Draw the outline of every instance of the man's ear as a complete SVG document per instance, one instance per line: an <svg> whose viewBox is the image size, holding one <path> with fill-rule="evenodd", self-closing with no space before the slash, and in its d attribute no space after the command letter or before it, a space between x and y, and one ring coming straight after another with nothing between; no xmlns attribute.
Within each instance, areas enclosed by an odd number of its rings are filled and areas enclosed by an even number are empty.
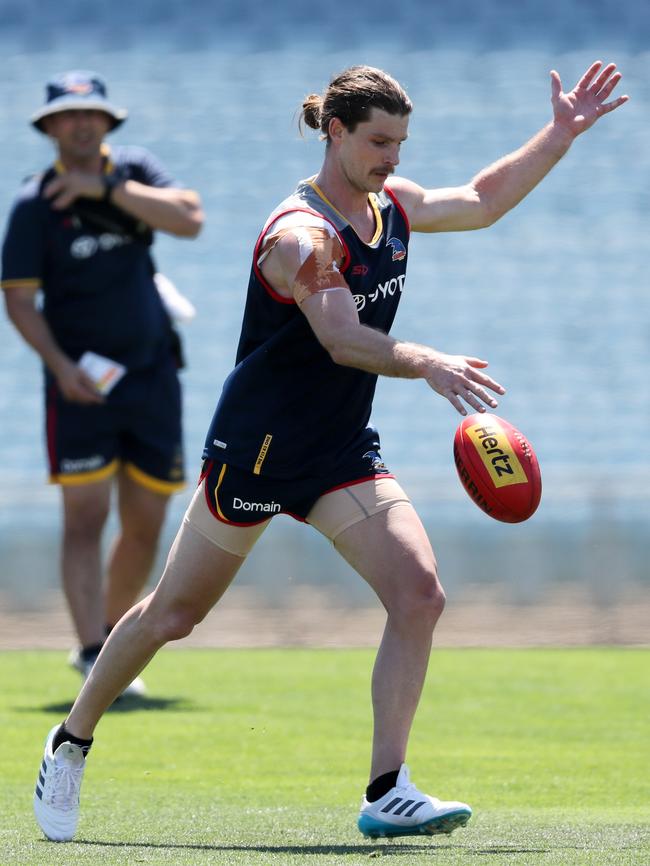
<svg viewBox="0 0 650 866"><path fill-rule="evenodd" d="M329 121L328 132L330 140L337 141L342 138L346 128L342 122L338 117L334 117Z"/></svg>

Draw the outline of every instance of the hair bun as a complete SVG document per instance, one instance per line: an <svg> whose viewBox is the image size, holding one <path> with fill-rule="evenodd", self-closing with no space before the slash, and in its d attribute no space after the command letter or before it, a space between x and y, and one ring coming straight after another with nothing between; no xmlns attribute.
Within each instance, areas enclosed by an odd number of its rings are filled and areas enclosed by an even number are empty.
<svg viewBox="0 0 650 866"><path fill-rule="evenodd" d="M318 130L321 126L323 101L322 96L315 94L310 94L304 99L302 107L302 114L305 124L313 129Z"/></svg>

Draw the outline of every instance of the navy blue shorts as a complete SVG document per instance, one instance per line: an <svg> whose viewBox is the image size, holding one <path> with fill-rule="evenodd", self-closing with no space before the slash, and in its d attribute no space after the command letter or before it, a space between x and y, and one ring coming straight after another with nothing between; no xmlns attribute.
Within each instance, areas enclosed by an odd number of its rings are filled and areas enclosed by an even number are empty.
<svg viewBox="0 0 650 866"><path fill-rule="evenodd" d="M176 365L171 358L158 366L127 373L109 394L103 404L86 405L65 400L50 374L46 376L46 432L51 481L65 485L90 483L110 477L121 465L137 483L162 494L168 494L183 487L185 479L182 447L181 392Z"/></svg>
<svg viewBox="0 0 650 866"><path fill-rule="evenodd" d="M303 522L318 499L334 490L367 481L380 476L393 477L382 461L378 451L359 449L364 453L352 454L338 466L335 472L328 476L278 480L237 468L212 459L204 461L199 483L205 479L206 500L212 514L223 522L238 526L248 526L263 522L281 512Z"/></svg>

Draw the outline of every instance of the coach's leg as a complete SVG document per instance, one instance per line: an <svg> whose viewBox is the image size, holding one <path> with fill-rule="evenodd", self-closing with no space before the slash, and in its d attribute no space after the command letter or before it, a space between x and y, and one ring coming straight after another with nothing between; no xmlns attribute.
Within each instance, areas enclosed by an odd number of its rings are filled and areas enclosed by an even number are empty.
<svg viewBox="0 0 650 866"><path fill-rule="evenodd" d="M112 545L107 564L107 577L104 597L106 623L114 625L135 602L143 589L152 569L170 496L150 489L133 480L123 468L118 475L118 506L120 522L119 532Z"/></svg>
<svg viewBox="0 0 650 866"><path fill-rule="evenodd" d="M102 592L101 535L108 515L110 504L111 478L100 481L78 485L62 486L62 495L64 519L61 560L63 589L78 638L83 648L103 643L105 619Z"/></svg>
<svg viewBox="0 0 650 866"><path fill-rule="evenodd" d="M409 734L424 682L430 653L433 629L444 607L445 596L439 581L433 551L421 522L411 504L400 505L375 514L343 531L335 540L336 548L373 588L387 611L387 621L373 671L372 690L374 730L370 779L398 769L405 760Z"/></svg>
<svg viewBox="0 0 650 866"><path fill-rule="evenodd" d="M65 723L66 729L73 735L86 739L90 738L97 723L105 711L147 664L159 648L169 641L187 636L195 625L201 621L224 593L245 559L227 552L214 544L184 521L172 546L162 578L154 591L130 610L118 623L109 636Z"/></svg>

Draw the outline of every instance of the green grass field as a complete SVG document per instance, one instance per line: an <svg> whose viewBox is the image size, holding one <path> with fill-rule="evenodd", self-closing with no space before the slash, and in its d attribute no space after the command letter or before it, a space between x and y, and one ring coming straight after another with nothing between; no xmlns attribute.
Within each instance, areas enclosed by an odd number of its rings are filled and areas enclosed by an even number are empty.
<svg viewBox="0 0 650 866"><path fill-rule="evenodd" d="M370 731L369 682L373 653L366 650L165 650L146 671L151 699L111 709L98 729L83 788L81 822L74 844L46 843L32 817L31 799L44 739L50 727L64 716L79 684L61 652L0 652L2 743L0 821L0 864L218 864L316 866L323 864L361 865L383 856L390 864L589 866L650 864L650 652L640 649L513 650L435 650L410 746L409 761L415 782L429 794L468 801L476 811L468 827L451 835L372 844L356 831L356 813L366 778Z"/></svg>

